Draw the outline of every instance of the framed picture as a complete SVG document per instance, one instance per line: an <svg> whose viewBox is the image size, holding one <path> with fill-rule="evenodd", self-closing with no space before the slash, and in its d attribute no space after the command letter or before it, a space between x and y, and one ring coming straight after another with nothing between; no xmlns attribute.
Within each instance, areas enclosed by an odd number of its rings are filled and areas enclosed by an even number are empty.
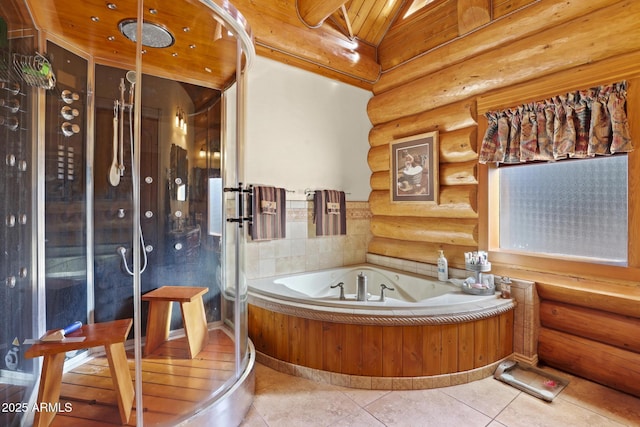
<svg viewBox="0 0 640 427"><path fill-rule="evenodd" d="M438 203L438 192L439 188L438 173L439 165L438 132L431 132L395 140L390 145L390 154L391 202L431 202Z"/></svg>

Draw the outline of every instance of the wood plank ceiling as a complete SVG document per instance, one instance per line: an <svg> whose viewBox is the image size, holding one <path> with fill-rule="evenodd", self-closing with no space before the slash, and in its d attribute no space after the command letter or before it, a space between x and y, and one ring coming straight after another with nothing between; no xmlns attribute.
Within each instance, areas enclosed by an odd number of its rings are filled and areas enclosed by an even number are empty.
<svg viewBox="0 0 640 427"><path fill-rule="evenodd" d="M231 2L248 21L254 34L258 54L370 90L383 73L422 54L469 32L520 7L541 0L232 0ZM145 55L146 72L160 76L221 89L233 80L235 43L209 13L205 13L200 0L144 0L145 19L169 29L175 35L175 44L168 49L150 48ZM38 29L79 47L100 62L129 68L135 53L135 44L118 32L118 24L121 20L135 16L137 2L133 0L85 0L81 2L26 0ZM213 0L220 5L226 0ZM185 77L184 70L190 70Z"/></svg>

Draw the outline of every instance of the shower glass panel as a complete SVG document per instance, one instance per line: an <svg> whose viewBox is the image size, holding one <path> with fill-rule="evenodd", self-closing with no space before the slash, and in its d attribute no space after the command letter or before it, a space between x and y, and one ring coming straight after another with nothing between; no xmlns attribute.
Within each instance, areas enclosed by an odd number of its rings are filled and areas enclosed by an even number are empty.
<svg viewBox="0 0 640 427"><path fill-rule="evenodd" d="M208 291L203 297L207 322L220 321L220 236L210 229L208 221L208 180L220 177L220 153L221 91L144 74L137 82L141 87L142 97L133 104L141 109L140 140L135 143L140 150L140 234L141 266L141 293L167 285L207 287ZM125 87L125 103L129 105L130 71L107 66L96 65L96 86L94 187L95 191L94 215L95 321L99 322L131 317L134 305L131 298L133 265L132 228L134 224L132 190L132 167L131 137L133 133L131 109L127 106L121 120L119 108L113 104L121 100L121 87ZM172 310L171 329L183 328L180 310ZM110 181L111 166L123 162L117 183ZM124 129L122 143L113 134L120 134L120 119ZM146 308L143 304L143 331L146 326ZM180 124L180 114L184 124Z"/></svg>
<svg viewBox="0 0 640 427"><path fill-rule="evenodd" d="M35 105L34 89L26 84L16 69L15 64L33 58L37 36L32 22L19 13L19 5L9 0L0 2L0 202L2 212L0 242L1 251L0 262L0 401L2 408L0 415L0 426L18 426L36 381L35 366L32 360L24 358L24 339L33 337L38 325L34 320L37 310L35 263L35 234L33 226L36 222L34 179L36 172L32 142L36 133L34 109Z"/></svg>

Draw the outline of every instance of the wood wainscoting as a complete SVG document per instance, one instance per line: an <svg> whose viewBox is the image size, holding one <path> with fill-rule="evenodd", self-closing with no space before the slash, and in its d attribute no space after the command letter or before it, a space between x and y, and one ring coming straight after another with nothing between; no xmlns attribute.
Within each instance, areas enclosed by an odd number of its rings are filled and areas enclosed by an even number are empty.
<svg viewBox="0 0 640 427"><path fill-rule="evenodd" d="M512 354L514 313L512 309L484 318L456 323L395 325L354 324L306 318L293 314L284 314L249 304L249 336L253 342L257 352L290 364L335 373L358 376L377 377L422 377L465 372L487 366Z"/></svg>

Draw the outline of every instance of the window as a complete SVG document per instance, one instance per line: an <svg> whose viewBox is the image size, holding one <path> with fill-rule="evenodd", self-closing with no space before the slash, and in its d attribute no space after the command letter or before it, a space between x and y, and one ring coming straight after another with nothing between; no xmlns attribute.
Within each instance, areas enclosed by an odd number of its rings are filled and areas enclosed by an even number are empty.
<svg viewBox="0 0 640 427"><path fill-rule="evenodd" d="M527 254L541 254L615 265L628 265L628 195L627 154L576 160L567 160L551 163L540 163L503 167L498 168L499 184L499 244L501 250L523 252Z"/></svg>

